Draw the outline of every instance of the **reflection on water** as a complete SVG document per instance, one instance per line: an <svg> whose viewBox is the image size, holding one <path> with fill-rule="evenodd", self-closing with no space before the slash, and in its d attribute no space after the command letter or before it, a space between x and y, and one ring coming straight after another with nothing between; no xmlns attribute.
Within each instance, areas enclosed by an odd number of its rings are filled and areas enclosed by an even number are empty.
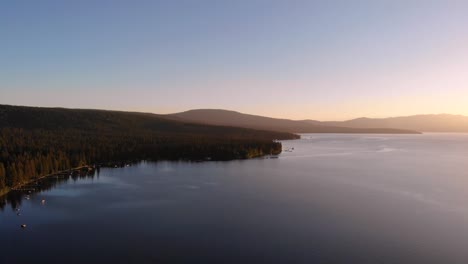
<svg viewBox="0 0 468 264"><path fill-rule="evenodd" d="M0 212L0 263L276 263L425 263L468 263L468 135L459 134L392 135L306 135L300 140L282 142L288 151L276 159L261 159L221 162L190 163L186 162L142 162L135 166L114 169L102 168L99 174L47 179L33 186L34 192L13 192L3 201L5 209Z"/></svg>
<svg viewBox="0 0 468 264"><path fill-rule="evenodd" d="M89 172L86 170L78 170L68 173L63 173L43 178L25 185L20 188L20 190L15 190L11 191L5 195L0 196L0 210L3 211L8 204L15 211L20 208L23 200L29 200L33 196L44 191L47 191L52 189L58 185L66 183L70 181L75 182L80 179L99 177L100 170L99 166L95 171Z"/></svg>

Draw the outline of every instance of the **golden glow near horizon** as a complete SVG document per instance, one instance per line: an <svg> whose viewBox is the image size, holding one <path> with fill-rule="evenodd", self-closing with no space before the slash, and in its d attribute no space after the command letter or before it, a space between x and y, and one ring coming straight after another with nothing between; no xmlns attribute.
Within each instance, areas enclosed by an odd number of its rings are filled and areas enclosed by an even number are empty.
<svg viewBox="0 0 468 264"><path fill-rule="evenodd" d="M0 28L9 41L0 42L0 104L105 109L167 113L203 108L229 109L245 113L294 119L340 120L362 117L384 117L444 113L468 115L468 1L435 1L425 4L415 1L395 1L365 1L358 6L350 1L319 3L304 1L293 6L287 1L274 1L267 5L242 0L215 6L202 2L197 10L177 1L162 4L157 1L124 4L139 12L121 12L128 9L97 1L85 8L76 8L70 4L57 7L55 2L40 2L44 12L37 12L37 7L9 1ZM87 12L91 10L108 10L104 13ZM49 14L44 10L58 10Z"/></svg>

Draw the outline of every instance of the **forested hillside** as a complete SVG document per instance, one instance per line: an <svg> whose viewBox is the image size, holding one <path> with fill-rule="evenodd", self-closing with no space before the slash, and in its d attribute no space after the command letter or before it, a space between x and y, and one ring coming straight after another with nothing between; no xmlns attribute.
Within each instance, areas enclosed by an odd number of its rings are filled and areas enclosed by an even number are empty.
<svg viewBox="0 0 468 264"><path fill-rule="evenodd" d="M293 134L229 127L194 124L168 120L153 114L111 111L24 107L0 105L0 189L15 186L41 176L86 164L96 164L114 161L161 160L222 160L250 158L268 154L277 154L281 152L281 144L274 140L279 139L294 139L299 137Z"/></svg>
<svg viewBox="0 0 468 264"><path fill-rule="evenodd" d="M416 130L399 129L399 127L380 127L378 126L362 128L356 127L347 127L343 125L331 125L320 121L304 120L300 121L296 120L273 118L255 115L245 114L233 111L217 109L198 109L179 113L164 115L168 118L175 120L212 125L224 125L256 129L287 132L296 133L361 133L384 134L419 134Z"/></svg>

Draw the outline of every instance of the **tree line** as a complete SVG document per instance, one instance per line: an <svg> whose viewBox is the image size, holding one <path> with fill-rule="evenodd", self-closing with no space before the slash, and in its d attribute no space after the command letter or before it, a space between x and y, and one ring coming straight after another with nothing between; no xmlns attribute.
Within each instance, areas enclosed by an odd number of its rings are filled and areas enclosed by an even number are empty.
<svg viewBox="0 0 468 264"><path fill-rule="evenodd" d="M0 189L17 186L42 176L84 165L123 161L154 160L218 160L245 159L270 154L280 154L282 145L274 139L292 139L298 137L292 134L237 128L184 123L164 119L147 114L90 110L80 110L0 106Z"/></svg>

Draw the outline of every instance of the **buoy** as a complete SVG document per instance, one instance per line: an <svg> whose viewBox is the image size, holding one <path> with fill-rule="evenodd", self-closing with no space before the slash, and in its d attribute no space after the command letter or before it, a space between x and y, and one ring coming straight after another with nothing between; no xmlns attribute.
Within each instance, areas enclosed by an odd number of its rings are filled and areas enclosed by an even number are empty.
<svg viewBox="0 0 468 264"><path fill-rule="evenodd" d="M42 199L41 203L44 204L45 204L46 200L45 202L45 199Z"/></svg>
<svg viewBox="0 0 468 264"><path fill-rule="evenodd" d="M22 228L26 228L26 224L22 224L21 227Z"/></svg>

